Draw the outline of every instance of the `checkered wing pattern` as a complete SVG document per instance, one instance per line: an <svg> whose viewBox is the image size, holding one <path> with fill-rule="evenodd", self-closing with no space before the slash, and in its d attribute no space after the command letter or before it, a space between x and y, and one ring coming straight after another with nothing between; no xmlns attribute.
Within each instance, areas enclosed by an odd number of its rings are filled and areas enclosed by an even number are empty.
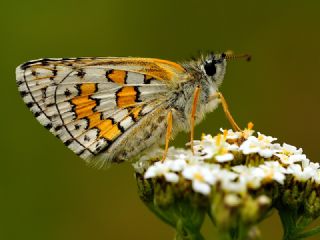
<svg viewBox="0 0 320 240"><path fill-rule="evenodd" d="M130 131L133 131L137 122L142 121L149 114L167 101L169 92L173 85L185 78L185 71L180 65L165 60L142 58L70 58L68 59L41 59L27 62L19 66L16 70L18 88L26 104L38 121L59 138L73 151L82 158L89 162L92 158L106 151L123 135L130 137Z"/></svg>

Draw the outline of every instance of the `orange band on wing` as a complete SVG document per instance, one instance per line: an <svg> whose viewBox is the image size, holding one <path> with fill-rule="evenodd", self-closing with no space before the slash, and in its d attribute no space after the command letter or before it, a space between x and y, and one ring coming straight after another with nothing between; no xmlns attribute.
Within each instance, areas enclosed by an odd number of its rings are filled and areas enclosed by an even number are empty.
<svg viewBox="0 0 320 240"><path fill-rule="evenodd" d="M96 84L94 83L84 83L86 84L82 84L80 85L81 95L88 95L92 94L96 92Z"/></svg>
<svg viewBox="0 0 320 240"><path fill-rule="evenodd" d="M88 96L78 96L80 97L76 97L71 100L72 104L76 105L75 106L75 110L77 117L77 119L80 119L88 116L94 114L93 109L96 105L96 101L91 99L90 100Z"/></svg>
<svg viewBox="0 0 320 240"><path fill-rule="evenodd" d="M126 71L118 70L115 70L111 71L107 76L107 78L116 83L121 84L125 84L126 75L127 75Z"/></svg>
<svg viewBox="0 0 320 240"><path fill-rule="evenodd" d="M99 112L95 112L95 113L87 117L89 121L89 129L90 129L98 125L102 120L101 119L101 115L103 115Z"/></svg>
<svg viewBox="0 0 320 240"><path fill-rule="evenodd" d="M99 138L103 137L108 140L112 141L113 140L121 134L121 131L117 125L112 122L112 120L108 119L100 123L97 127L100 131Z"/></svg>
<svg viewBox="0 0 320 240"><path fill-rule="evenodd" d="M117 99L117 106L122 108L123 107L127 107L133 105L137 102L137 97L138 93L135 87L123 87L118 91L116 95Z"/></svg>

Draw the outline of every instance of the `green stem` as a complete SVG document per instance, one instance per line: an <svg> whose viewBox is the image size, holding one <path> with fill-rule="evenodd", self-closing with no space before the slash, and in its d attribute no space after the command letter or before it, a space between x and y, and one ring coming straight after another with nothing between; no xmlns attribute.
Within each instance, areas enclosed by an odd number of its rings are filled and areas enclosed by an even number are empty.
<svg viewBox="0 0 320 240"><path fill-rule="evenodd" d="M228 231L225 231L219 232L219 240L247 240L252 238L249 238L249 233L250 227L244 225L240 225Z"/></svg>
<svg viewBox="0 0 320 240"><path fill-rule="evenodd" d="M283 239L284 240L294 240L294 238L292 238L296 235L295 230L296 232L295 223L296 222L294 219L293 214L287 211L288 210L284 208L279 211L279 215L281 220L284 232Z"/></svg>
<svg viewBox="0 0 320 240"><path fill-rule="evenodd" d="M307 237L309 237L318 233L320 233L320 226L313 229L309 231L303 232L303 231L313 220L312 218L301 215L295 214L297 213L292 210L287 208L280 208L282 209L278 211L280 216L284 231L283 240L294 240L303 239Z"/></svg>
<svg viewBox="0 0 320 240"><path fill-rule="evenodd" d="M199 229L194 229L188 228L184 223L181 219L177 221L176 230L176 235L174 239L175 240L204 240L204 238L201 234Z"/></svg>
<svg viewBox="0 0 320 240"><path fill-rule="evenodd" d="M150 210L160 219L167 224L173 227L175 227L175 224L172 217L168 217L168 215L164 214L161 210L157 209L158 208L151 204L146 204L149 209Z"/></svg>

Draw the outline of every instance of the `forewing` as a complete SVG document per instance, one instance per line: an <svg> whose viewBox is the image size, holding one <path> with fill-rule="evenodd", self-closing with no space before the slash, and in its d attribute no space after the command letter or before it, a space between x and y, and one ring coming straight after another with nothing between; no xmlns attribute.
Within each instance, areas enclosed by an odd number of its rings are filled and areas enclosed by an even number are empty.
<svg viewBox="0 0 320 240"><path fill-rule="evenodd" d="M186 78L185 70L178 64L163 60L156 59L134 58L78 58L76 59L41 59L28 62L18 67L16 71L18 88L26 104L34 114L38 121L64 142L70 149L83 158L87 160L107 149L121 136L145 116L168 99L168 93L172 86Z"/></svg>

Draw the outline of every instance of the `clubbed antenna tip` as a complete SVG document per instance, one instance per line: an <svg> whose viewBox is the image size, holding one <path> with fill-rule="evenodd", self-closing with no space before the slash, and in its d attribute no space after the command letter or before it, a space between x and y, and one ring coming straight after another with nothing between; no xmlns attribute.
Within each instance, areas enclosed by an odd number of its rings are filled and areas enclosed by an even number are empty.
<svg viewBox="0 0 320 240"><path fill-rule="evenodd" d="M230 60L243 59L247 61L251 61L252 57L250 54L242 54L236 55L232 53L234 52L228 51L225 54L224 52L225 58L226 60Z"/></svg>

